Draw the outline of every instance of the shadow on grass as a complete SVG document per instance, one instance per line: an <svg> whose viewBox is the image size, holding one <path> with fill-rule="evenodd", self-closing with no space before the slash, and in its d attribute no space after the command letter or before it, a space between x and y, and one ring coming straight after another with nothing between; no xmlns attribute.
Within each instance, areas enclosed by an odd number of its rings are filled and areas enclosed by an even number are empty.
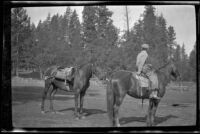
<svg viewBox="0 0 200 134"><path fill-rule="evenodd" d="M42 94L44 89L41 87L26 87L22 86L24 87L12 87L12 99L13 105L19 105L27 103L31 101L37 101L41 102L42 100ZM74 99L72 97L64 96L56 96L55 95L54 100L58 100L63 101ZM47 96L45 100L45 101L49 101L49 94L47 94ZM56 95L60 94L58 93L60 92L56 93Z"/></svg>
<svg viewBox="0 0 200 134"><path fill-rule="evenodd" d="M146 116L144 117L123 117L118 121L120 121L120 125L121 123L122 125L130 123L135 121L139 122L143 122L146 123ZM155 125L157 125L170 119L171 118L179 118L177 116L171 115L166 115L168 116L160 117L155 117Z"/></svg>
<svg viewBox="0 0 200 134"><path fill-rule="evenodd" d="M99 96L99 93L88 93L87 95L92 97Z"/></svg>
<svg viewBox="0 0 200 134"><path fill-rule="evenodd" d="M95 114L103 114L107 112L99 109L89 109L83 108L83 112L84 116L89 116ZM74 110L73 106L72 108L70 108L58 110L59 112L70 111L74 111Z"/></svg>

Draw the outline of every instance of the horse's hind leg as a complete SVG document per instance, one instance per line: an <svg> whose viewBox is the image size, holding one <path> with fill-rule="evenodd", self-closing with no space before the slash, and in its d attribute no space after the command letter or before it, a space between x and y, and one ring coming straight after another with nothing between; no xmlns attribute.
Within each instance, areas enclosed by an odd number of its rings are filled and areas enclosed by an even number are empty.
<svg viewBox="0 0 200 134"><path fill-rule="evenodd" d="M114 124L116 127L120 127L119 116L119 110L120 106L122 103L125 96L125 93L124 93L118 98L115 97L115 101L114 110Z"/></svg>
<svg viewBox="0 0 200 134"><path fill-rule="evenodd" d="M146 119L147 126L152 126L151 117L152 115L153 103L152 99L149 99L149 105L147 115L147 121Z"/></svg>
<svg viewBox="0 0 200 134"><path fill-rule="evenodd" d="M147 126L153 126L154 124L155 116L158 105L160 100L152 99L150 99L149 102L149 106L147 116Z"/></svg>
<svg viewBox="0 0 200 134"><path fill-rule="evenodd" d="M46 97L50 87L51 87L51 85L45 82L45 87L43 92L42 95L41 109L41 113L45 113L44 110L44 105Z"/></svg>

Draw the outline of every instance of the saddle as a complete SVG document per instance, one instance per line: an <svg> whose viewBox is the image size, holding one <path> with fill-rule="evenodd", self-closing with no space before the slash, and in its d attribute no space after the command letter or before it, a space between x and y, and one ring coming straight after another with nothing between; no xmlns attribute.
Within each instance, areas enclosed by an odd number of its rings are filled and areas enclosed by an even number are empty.
<svg viewBox="0 0 200 134"><path fill-rule="evenodd" d="M150 80L146 77L148 76L143 75L145 74L137 75L136 72L133 72L133 76L138 80L139 86L143 88L144 87L148 88L149 86L150 88Z"/></svg>
<svg viewBox="0 0 200 134"><path fill-rule="evenodd" d="M55 75L55 78L63 80L66 80L68 75L69 76L70 76L72 72L72 68L74 67L69 67L65 68L61 67L63 68L58 68Z"/></svg>

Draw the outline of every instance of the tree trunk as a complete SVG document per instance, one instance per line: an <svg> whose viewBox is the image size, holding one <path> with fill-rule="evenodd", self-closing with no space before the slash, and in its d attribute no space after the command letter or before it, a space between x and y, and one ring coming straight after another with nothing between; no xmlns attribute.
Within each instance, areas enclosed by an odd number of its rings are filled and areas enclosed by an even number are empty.
<svg viewBox="0 0 200 134"><path fill-rule="evenodd" d="M129 19L127 5L126 8L126 16L127 28L127 38L129 41Z"/></svg>
<svg viewBox="0 0 200 134"><path fill-rule="evenodd" d="M40 79L43 79L43 75L42 70L40 65L39 67Z"/></svg>
<svg viewBox="0 0 200 134"><path fill-rule="evenodd" d="M19 77L18 64L18 60L15 64L14 71L14 75L17 77Z"/></svg>
<svg viewBox="0 0 200 134"><path fill-rule="evenodd" d="M18 46L17 52L17 56L16 67L15 71L17 71L15 73L18 78L19 74L18 72L19 60L19 48ZM18 38L19 34L17 32L17 46L18 44Z"/></svg>
<svg viewBox="0 0 200 134"><path fill-rule="evenodd" d="M18 68L19 67L16 67L15 72L16 76L19 77Z"/></svg>

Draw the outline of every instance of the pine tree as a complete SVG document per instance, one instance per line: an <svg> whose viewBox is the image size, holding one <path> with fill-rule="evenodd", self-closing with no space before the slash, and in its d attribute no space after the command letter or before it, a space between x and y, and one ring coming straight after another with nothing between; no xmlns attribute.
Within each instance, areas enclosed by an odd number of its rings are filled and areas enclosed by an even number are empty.
<svg viewBox="0 0 200 134"><path fill-rule="evenodd" d="M169 49L168 48L167 42L168 44L167 36L166 21L163 16L162 13L161 15L157 17L157 26L156 24L157 31L156 29L157 33L154 38L155 38L156 42L156 55L154 55L157 59L161 65L165 63L163 62L166 62L168 55L168 51L165 51Z"/></svg>
<svg viewBox="0 0 200 134"><path fill-rule="evenodd" d="M106 30L108 27L109 24L110 26L111 18L111 17L113 13L111 11L110 12L106 6L98 6L97 9L97 27L98 37L103 38L107 37L106 36Z"/></svg>
<svg viewBox="0 0 200 134"><path fill-rule="evenodd" d="M194 47L190 54L189 58L190 72L189 70L191 78L192 81L196 81L196 42L194 46Z"/></svg>
<svg viewBox="0 0 200 134"><path fill-rule="evenodd" d="M167 32L168 39L168 43L169 51L168 49L169 53L168 51L170 57L171 56L173 55L173 50L174 46L176 46L175 40L176 38L176 34L173 27L171 26L169 26Z"/></svg>
<svg viewBox="0 0 200 134"><path fill-rule="evenodd" d="M24 62L24 53L28 47L27 45L29 44L25 43L26 39L30 36L31 32L30 27L30 17L27 16L26 10L21 7L19 8L13 8L11 11L11 48L12 52L11 54L13 66L15 69L16 74L18 77L18 70L20 66L20 64Z"/></svg>
<svg viewBox="0 0 200 134"><path fill-rule="evenodd" d="M177 45L174 56L174 60L178 62L177 63L181 61L181 55L180 57L181 50L180 45Z"/></svg>
<svg viewBox="0 0 200 134"><path fill-rule="evenodd" d="M96 28L98 33L97 35L97 39L93 42L95 46L94 55L94 57L98 58L97 62L101 64L108 64L105 62L111 62L113 61L109 61L108 58L111 54L110 55L111 51L115 51L116 43L118 39L118 30L113 24L113 22L111 18L113 13L105 6L99 6L96 8L97 14L96 12L97 19L97 23Z"/></svg>
<svg viewBox="0 0 200 134"><path fill-rule="evenodd" d="M155 49L156 41L155 42L156 30L156 20L155 11L155 7L154 7L150 5L146 6L145 5L145 10L143 16L143 20L144 24L143 22L144 38L144 42L148 44L149 44L152 49Z"/></svg>
<svg viewBox="0 0 200 134"><path fill-rule="evenodd" d="M78 16L76 12L76 10L74 10L70 19L69 28L69 39L72 44L72 46L77 45L75 46L80 46L81 40L81 26L79 21Z"/></svg>
<svg viewBox="0 0 200 134"><path fill-rule="evenodd" d="M180 55L181 61L180 70L182 77L183 80L189 80L188 73L188 65L189 67L188 62L188 58L186 53L185 52L185 47L184 42L183 44L180 51L181 52Z"/></svg>
<svg viewBox="0 0 200 134"><path fill-rule="evenodd" d="M79 62L80 61L80 57L82 52L82 48L81 43L82 43L81 34L81 26L79 21L78 16L76 12L76 10L74 10L71 16L69 26L69 39L72 47L71 48L71 52L69 52L73 55L72 58L75 59L75 62Z"/></svg>
<svg viewBox="0 0 200 134"><path fill-rule="evenodd" d="M96 13L97 11L95 6L84 6L83 13L82 12L83 16L82 14L83 20L83 25L82 23L83 29L83 38L85 43L88 44L86 43L91 43L93 41L97 38L97 31L96 27L97 23L97 17Z"/></svg>
<svg viewBox="0 0 200 134"><path fill-rule="evenodd" d="M144 37L143 24L143 20L139 19L138 22L136 22L132 30L131 29L132 37L131 35L132 39L132 43L134 44L134 48L137 54L141 49L141 44L145 43L144 42Z"/></svg>
<svg viewBox="0 0 200 134"><path fill-rule="evenodd" d="M61 26L63 30L64 40L65 38L65 42L68 46L70 44L69 37L69 32L70 34L69 29L69 24L72 12L70 7L67 7L66 11L65 11L61 24L62 22Z"/></svg>

